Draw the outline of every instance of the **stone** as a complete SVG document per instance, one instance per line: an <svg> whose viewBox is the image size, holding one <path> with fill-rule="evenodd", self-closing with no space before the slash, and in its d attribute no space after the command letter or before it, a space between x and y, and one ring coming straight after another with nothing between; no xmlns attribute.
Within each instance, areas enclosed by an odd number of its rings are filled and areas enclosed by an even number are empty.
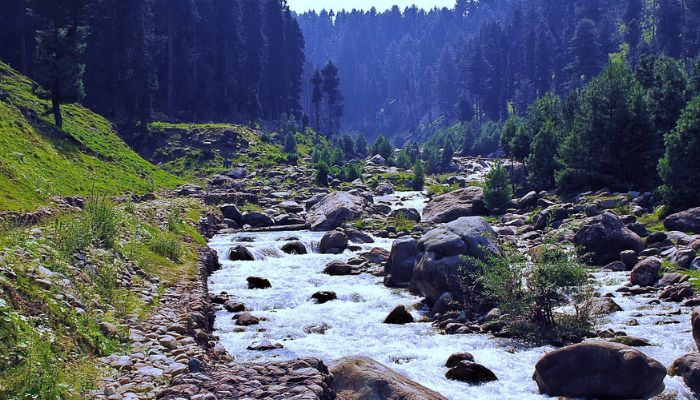
<svg viewBox="0 0 700 400"><path fill-rule="evenodd" d="M527 209L533 207L537 205L538 196L537 192L533 191L532 191L521 197L518 201L518 208L522 210Z"/></svg>
<svg viewBox="0 0 700 400"><path fill-rule="evenodd" d="M700 353L689 353L675 360L668 369L668 374L671 376L678 376L682 377L685 384L696 396L700 395Z"/></svg>
<svg viewBox="0 0 700 400"><path fill-rule="evenodd" d="M462 292L460 284L460 268L472 268L471 262L462 257L472 257L485 261L489 258L500 254L496 238L496 233L485 219L481 217L463 217L447 224L441 225L423 235L418 242L417 251L417 263L413 271L411 286L420 292L426 299L429 306L433 306L439 297L446 292L452 293L455 298L462 298Z"/></svg>
<svg viewBox="0 0 700 400"><path fill-rule="evenodd" d="M388 261L390 257L390 252L382 248L376 248L372 249L368 252L362 256L371 264L382 264Z"/></svg>
<svg viewBox="0 0 700 400"><path fill-rule="evenodd" d="M283 345L277 342L273 343L268 340L260 340L262 341L254 342L246 348L252 351L268 351L278 349L285 347Z"/></svg>
<svg viewBox="0 0 700 400"><path fill-rule="evenodd" d="M354 272L352 266L347 263L339 261L333 261L326 266L323 272L326 274L333 276L339 276L350 275Z"/></svg>
<svg viewBox="0 0 700 400"><path fill-rule="evenodd" d="M391 184L387 183L381 183L375 188L374 193L379 196L383 196L393 194L394 192L394 188Z"/></svg>
<svg viewBox="0 0 700 400"><path fill-rule="evenodd" d="M676 231L700 234L700 207L694 208L670 215L664 221L664 227L670 231Z"/></svg>
<svg viewBox="0 0 700 400"><path fill-rule="evenodd" d="M403 287L408 286L412 278L414 267L416 263L418 244L417 240L413 238L404 238L393 241L387 266L387 272L390 276L387 282L388 286L395 287Z"/></svg>
<svg viewBox="0 0 700 400"><path fill-rule="evenodd" d="M483 199L483 189L479 187L467 187L469 188L460 189L431 199L426 206L423 213L423 220L428 222L441 223L447 223L458 219L462 217L477 216L482 215L485 211Z"/></svg>
<svg viewBox="0 0 700 400"><path fill-rule="evenodd" d="M638 260L638 256L636 252L632 250L625 250L620 253L620 261L626 266L626 270L630 270L637 264Z"/></svg>
<svg viewBox="0 0 700 400"><path fill-rule="evenodd" d="M533 378L536 382L541 393L552 396L595 398L618 398L623 399L646 398L661 392L664 387L663 381L666 375L666 370L662 364L639 351L624 345L606 342L585 342L558 349L548 353L537 362Z"/></svg>
<svg viewBox="0 0 700 400"><path fill-rule="evenodd" d="M272 287L271 283L266 278L256 277L248 277L247 280L249 289L267 289Z"/></svg>
<svg viewBox="0 0 700 400"><path fill-rule="evenodd" d="M633 285L637 285L642 287L653 286L659 279L659 273L661 266L661 262L658 258L648 258L638 263L633 269L630 275L630 283Z"/></svg>
<svg viewBox="0 0 700 400"><path fill-rule="evenodd" d="M616 215L610 212L606 212L601 215L587 220L585 225L574 235L574 242L582 256L590 256L593 263L597 265L605 265L611 262L618 260L622 251L628 250L632 250L638 253L644 250L645 246L643 241L637 234L626 228Z"/></svg>
<svg viewBox="0 0 700 400"><path fill-rule="evenodd" d="M348 400L447 400L444 396L408 379L389 368L371 359L364 357L347 357L339 360L331 366L330 371L334 378L332 385L339 399Z"/></svg>
<svg viewBox="0 0 700 400"><path fill-rule="evenodd" d="M104 336L108 338L112 338L116 337L119 333L117 326L111 323L107 322L100 322L98 326L98 327L100 331Z"/></svg>
<svg viewBox="0 0 700 400"><path fill-rule="evenodd" d="M253 211L247 213L242 216L242 223L245 225L249 225L254 228L258 228L274 226L275 222L272 218L260 212Z"/></svg>
<svg viewBox="0 0 700 400"><path fill-rule="evenodd" d="M395 220L398 218L403 218L409 221L420 222L421 220L421 215L416 209L412 208L400 208L402 209L393 210L389 215L389 219Z"/></svg>
<svg viewBox="0 0 700 400"><path fill-rule="evenodd" d="M700 309L694 307L691 314L691 321L692 335L696 345L700 350Z"/></svg>
<svg viewBox="0 0 700 400"><path fill-rule="evenodd" d="M298 241L294 241L294 242L287 243L283 245L281 249L284 253L294 255L302 255L307 254L307 250L304 244Z"/></svg>
<svg viewBox="0 0 700 400"><path fill-rule="evenodd" d="M248 312L243 312L236 317L236 321L235 324L239 326L245 326L256 325L260 323L260 319L259 318L254 316Z"/></svg>
<svg viewBox="0 0 700 400"><path fill-rule="evenodd" d="M414 322L414 318L406 308L404 305L399 305L393 309L385 319L384 323L389 324L395 324L400 325Z"/></svg>
<svg viewBox="0 0 700 400"><path fill-rule="evenodd" d="M319 245L319 251L323 254L338 254L343 252L347 248L348 244L348 239L347 235L343 232L335 231L330 231L325 234L322 238Z"/></svg>
<svg viewBox="0 0 700 400"><path fill-rule="evenodd" d="M628 268L623 262L619 261L615 261L605 266L604 269L605 269L617 272L626 271L628 270Z"/></svg>
<svg viewBox="0 0 700 400"><path fill-rule="evenodd" d="M335 229L342 226L345 223L363 217L366 211L369 207L369 203L365 198L345 192L332 192L321 199L308 210L306 217L306 221L312 231L325 231Z"/></svg>
<svg viewBox="0 0 700 400"><path fill-rule="evenodd" d="M241 224L242 219L242 215L235 204L224 204L219 209L224 218L229 219L237 223L237 224Z"/></svg>
<svg viewBox="0 0 700 400"><path fill-rule="evenodd" d="M159 338L158 341L160 344L169 349L173 349L177 348L178 344L178 342L176 338L170 335L164 335Z"/></svg>
<svg viewBox="0 0 700 400"><path fill-rule="evenodd" d="M617 304L612 298L608 297L600 297L592 300L592 304L591 311L592 314L601 316L623 311L622 307Z"/></svg>
<svg viewBox="0 0 700 400"><path fill-rule="evenodd" d="M471 353L465 352L461 352L459 353L455 353L451 355L446 362L445 366L448 368L452 368L456 366L463 361L467 361L474 362L474 357Z"/></svg>
<svg viewBox="0 0 700 400"><path fill-rule="evenodd" d="M251 251L245 247L240 245L238 245L229 250L229 254L228 256L229 260L234 261L252 261L255 259Z"/></svg>
<svg viewBox="0 0 700 400"><path fill-rule="evenodd" d="M190 358L187 365L190 373L200 373L204 371L205 369L205 365L200 359L196 358Z"/></svg>
<svg viewBox="0 0 700 400"><path fill-rule="evenodd" d="M495 374L489 369L480 364L478 364L472 361L461 361L454 367L447 371L446 376L448 379L455 380L471 384L482 384L498 380Z"/></svg>
<svg viewBox="0 0 700 400"><path fill-rule="evenodd" d="M226 311L236 313L245 311L246 309L245 305L243 303L231 301L230 300L225 303L224 304L224 308Z"/></svg>
<svg viewBox="0 0 700 400"><path fill-rule="evenodd" d="M330 301L338 299L337 298L337 296L335 292L329 291L321 291L314 293L311 297L319 304L323 304Z"/></svg>
<svg viewBox="0 0 700 400"><path fill-rule="evenodd" d="M431 311L433 315L438 314L443 314L449 311L456 310L459 308L459 304L455 301L453 295L448 292L444 292L438 299L433 306Z"/></svg>
<svg viewBox="0 0 700 400"><path fill-rule="evenodd" d="M612 338L608 341L615 343L621 344L632 347L642 347L651 346L651 344L648 340L641 338L630 336L620 336Z"/></svg>

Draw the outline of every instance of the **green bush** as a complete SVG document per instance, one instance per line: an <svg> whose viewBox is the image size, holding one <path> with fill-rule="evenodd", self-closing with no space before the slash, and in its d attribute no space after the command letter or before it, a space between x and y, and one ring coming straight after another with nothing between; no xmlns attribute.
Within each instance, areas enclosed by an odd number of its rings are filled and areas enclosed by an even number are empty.
<svg viewBox="0 0 700 400"><path fill-rule="evenodd" d="M489 210L495 210L507 203L513 196L509 174L506 168L499 160L488 173L486 177L484 188L484 203Z"/></svg>
<svg viewBox="0 0 700 400"><path fill-rule="evenodd" d="M53 238L59 251L63 256L68 258L92 245L103 245L109 248L113 246L118 234L119 216L113 204L106 199L91 198L86 204L83 212L77 214L64 219L60 219L55 222Z"/></svg>
<svg viewBox="0 0 700 400"><path fill-rule="evenodd" d="M420 160L415 163L413 170L413 190L423 190L425 183L425 167L424 162Z"/></svg>
<svg viewBox="0 0 700 400"><path fill-rule="evenodd" d="M148 246L154 253L167 258L176 263L180 261L183 251L180 238L172 232L163 231L161 232L155 232L149 240Z"/></svg>

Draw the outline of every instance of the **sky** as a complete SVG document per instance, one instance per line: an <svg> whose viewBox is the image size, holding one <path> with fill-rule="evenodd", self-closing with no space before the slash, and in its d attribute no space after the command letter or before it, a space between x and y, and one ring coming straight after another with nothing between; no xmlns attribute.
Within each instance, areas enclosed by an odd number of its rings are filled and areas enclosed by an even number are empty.
<svg viewBox="0 0 700 400"><path fill-rule="evenodd" d="M374 6L379 12L390 8L394 5L398 5L401 10L408 6L415 5L420 8L430 9L434 7L453 7L456 0L288 0L288 4L292 10L299 13L313 9L319 11L324 8L328 10L332 9L337 10L343 9L350 10L354 8L367 10Z"/></svg>

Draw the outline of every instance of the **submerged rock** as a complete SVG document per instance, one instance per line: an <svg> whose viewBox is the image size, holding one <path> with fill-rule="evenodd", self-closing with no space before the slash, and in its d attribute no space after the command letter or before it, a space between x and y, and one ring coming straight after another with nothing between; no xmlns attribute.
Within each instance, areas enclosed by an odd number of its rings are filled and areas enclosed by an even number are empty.
<svg viewBox="0 0 700 400"><path fill-rule="evenodd" d="M232 261L252 261L255 259L251 251L243 246L239 245L230 249L228 258Z"/></svg>
<svg viewBox="0 0 700 400"><path fill-rule="evenodd" d="M406 308L404 305L399 305L391 311L389 315L385 319L384 323L389 324L405 324L414 322L414 318Z"/></svg>
<svg viewBox="0 0 700 400"><path fill-rule="evenodd" d="M588 342L569 346L549 352L537 362L533 379L537 382L540 392L552 396L596 398L618 398L622 399L645 398L660 392L664 389L663 381L667 371L662 364L639 351L625 345L603 342Z"/></svg>
<svg viewBox="0 0 700 400"><path fill-rule="evenodd" d="M313 294L312 298L317 301L318 304L323 304L330 301L338 299L337 298L337 296L335 292L329 291L320 291Z"/></svg>
<svg viewBox="0 0 700 400"><path fill-rule="evenodd" d="M248 277L247 280L249 289L267 289L272 287L271 283L266 278L256 277Z"/></svg>
<svg viewBox="0 0 700 400"><path fill-rule="evenodd" d="M287 243L283 245L281 249L284 253L292 255L300 255L307 254L307 250L304 244L298 241L294 241L294 242Z"/></svg>
<svg viewBox="0 0 700 400"><path fill-rule="evenodd" d="M322 238L319 245L319 251L323 254L338 254L343 252L347 248L348 244L348 239L347 235L343 232L335 231L330 231L325 234Z"/></svg>
<svg viewBox="0 0 700 400"><path fill-rule="evenodd" d="M326 274L334 276L338 276L351 275L353 272L353 267L349 264L344 262L338 261L333 261L326 266L323 272Z"/></svg>
<svg viewBox="0 0 700 400"><path fill-rule="evenodd" d="M446 362L445 366L448 368L456 367L459 363L463 361L467 361L474 362L474 357L471 353L465 352L455 353L450 356Z"/></svg>
<svg viewBox="0 0 700 400"><path fill-rule="evenodd" d="M479 364L472 361L463 360L458 363L448 371L445 376L449 379L464 382L471 384L481 384L498 380L495 374L489 369Z"/></svg>
<svg viewBox="0 0 700 400"><path fill-rule="evenodd" d="M685 384L696 396L700 394L700 353L691 353L683 356L674 361L668 369L668 374L671 376L678 376L682 377Z"/></svg>
<svg viewBox="0 0 700 400"><path fill-rule="evenodd" d="M334 377L332 387L337 394L339 399L350 400L447 400L442 395L406 378L389 368L371 359L364 357L347 357L339 360L331 366L330 371Z"/></svg>
<svg viewBox="0 0 700 400"><path fill-rule="evenodd" d="M260 319L247 312L244 312L238 315L239 316L234 317L236 321L235 324L239 326L245 326L256 325L260 323Z"/></svg>

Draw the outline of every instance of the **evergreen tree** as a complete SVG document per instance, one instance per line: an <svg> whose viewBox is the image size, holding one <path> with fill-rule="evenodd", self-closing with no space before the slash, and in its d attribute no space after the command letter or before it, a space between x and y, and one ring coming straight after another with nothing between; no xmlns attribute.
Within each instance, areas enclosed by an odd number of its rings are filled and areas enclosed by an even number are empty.
<svg viewBox="0 0 700 400"><path fill-rule="evenodd" d="M528 178L529 183L539 190L551 189L555 184L555 173L557 169L557 155L561 133L555 130L553 122L549 119L534 138L531 147L531 152L527 160L527 164L529 173Z"/></svg>
<svg viewBox="0 0 700 400"><path fill-rule="evenodd" d="M424 161L418 160L413 167L413 186L414 190L423 190L425 183L425 170Z"/></svg>
<svg viewBox="0 0 700 400"><path fill-rule="evenodd" d="M297 143L295 134L292 131L288 131L285 137L285 141L284 150L287 154L296 154L297 152Z"/></svg>
<svg viewBox="0 0 700 400"><path fill-rule="evenodd" d="M700 165L697 161L697 155L700 150L700 96L696 96L683 111L676 127L665 136L666 153L659 163L659 170L663 183L662 192L664 200L670 211L675 211L700 206L700 192L697 185L700 180Z"/></svg>
<svg viewBox="0 0 700 400"><path fill-rule="evenodd" d="M501 148L507 156L512 157L513 155L513 141L517 133L518 128L519 124L517 116L513 114L511 114L505 123L502 132L500 139L500 146Z"/></svg>
<svg viewBox="0 0 700 400"><path fill-rule="evenodd" d="M453 159L455 150L451 140L447 139L444 146L442 153L442 166L443 170L448 171L451 169Z"/></svg>
<svg viewBox="0 0 700 400"><path fill-rule="evenodd" d="M507 168L499 161L491 169L486 176L484 191L484 204L489 210L494 211L498 209L511 200L513 194L511 190L511 182Z"/></svg>
<svg viewBox="0 0 700 400"><path fill-rule="evenodd" d="M340 90L340 80L337 68L333 62L329 61L320 73L323 75L323 91L326 103L328 135L331 135L337 132L340 127L340 122L343 112L343 96Z"/></svg>
<svg viewBox="0 0 700 400"><path fill-rule="evenodd" d="M572 61L569 67L572 76L570 86L574 87L593 78L599 70L600 51L598 30L594 21L590 19L582 19L578 23L569 48Z"/></svg>
<svg viewBox="0 0 700 400"><path fill-rule="evenodd" d="M50 98L56 126L62 130L62 117L60 108L61 104L80 101L84 96L83 76L84 72L83 58L90 5L90 0L31 0L32 11L39 21L40 28L37 32L37 45L36 56L37 78L40 83L50 91Z"/></svg>
<svg viewBox="0 0 700 400"><path fill-rule="evenodd" d="M663 56L645 56L636 71L636 75L642 86L646 89L650 99L650 104L655 126L660 136L672 130L675 126L689 98L689 84L685 68L679 61Z"/></svg>
<svg viewBox="0 0 700 400"><path fill-rule="evenodd" d="M680 57L682 50L682 35L681 37L683 22L683 7L680 0L659 0L656 18L656 44L659 50L668 56L676 58Z"/></svg>
<svg viewBox="0 0 700 400"><path fill-rule="evenodd" d="M357 135L354 147L355 148L355 152L358 156L359 158L363 159L367 157L368 155L368 144L364 135L364 134L361 133Z"/></svg>
<svg viewBox="0 0 700 400"><path fill-rule="evenodd" d="M311 81L313 88L312 96L311 101L313 105L313 110L315 117L315 124L314 128L319 132L321 131L320 119L321 113L321 107L323 100L323 78L319 70L315 70Z"/></svg>

